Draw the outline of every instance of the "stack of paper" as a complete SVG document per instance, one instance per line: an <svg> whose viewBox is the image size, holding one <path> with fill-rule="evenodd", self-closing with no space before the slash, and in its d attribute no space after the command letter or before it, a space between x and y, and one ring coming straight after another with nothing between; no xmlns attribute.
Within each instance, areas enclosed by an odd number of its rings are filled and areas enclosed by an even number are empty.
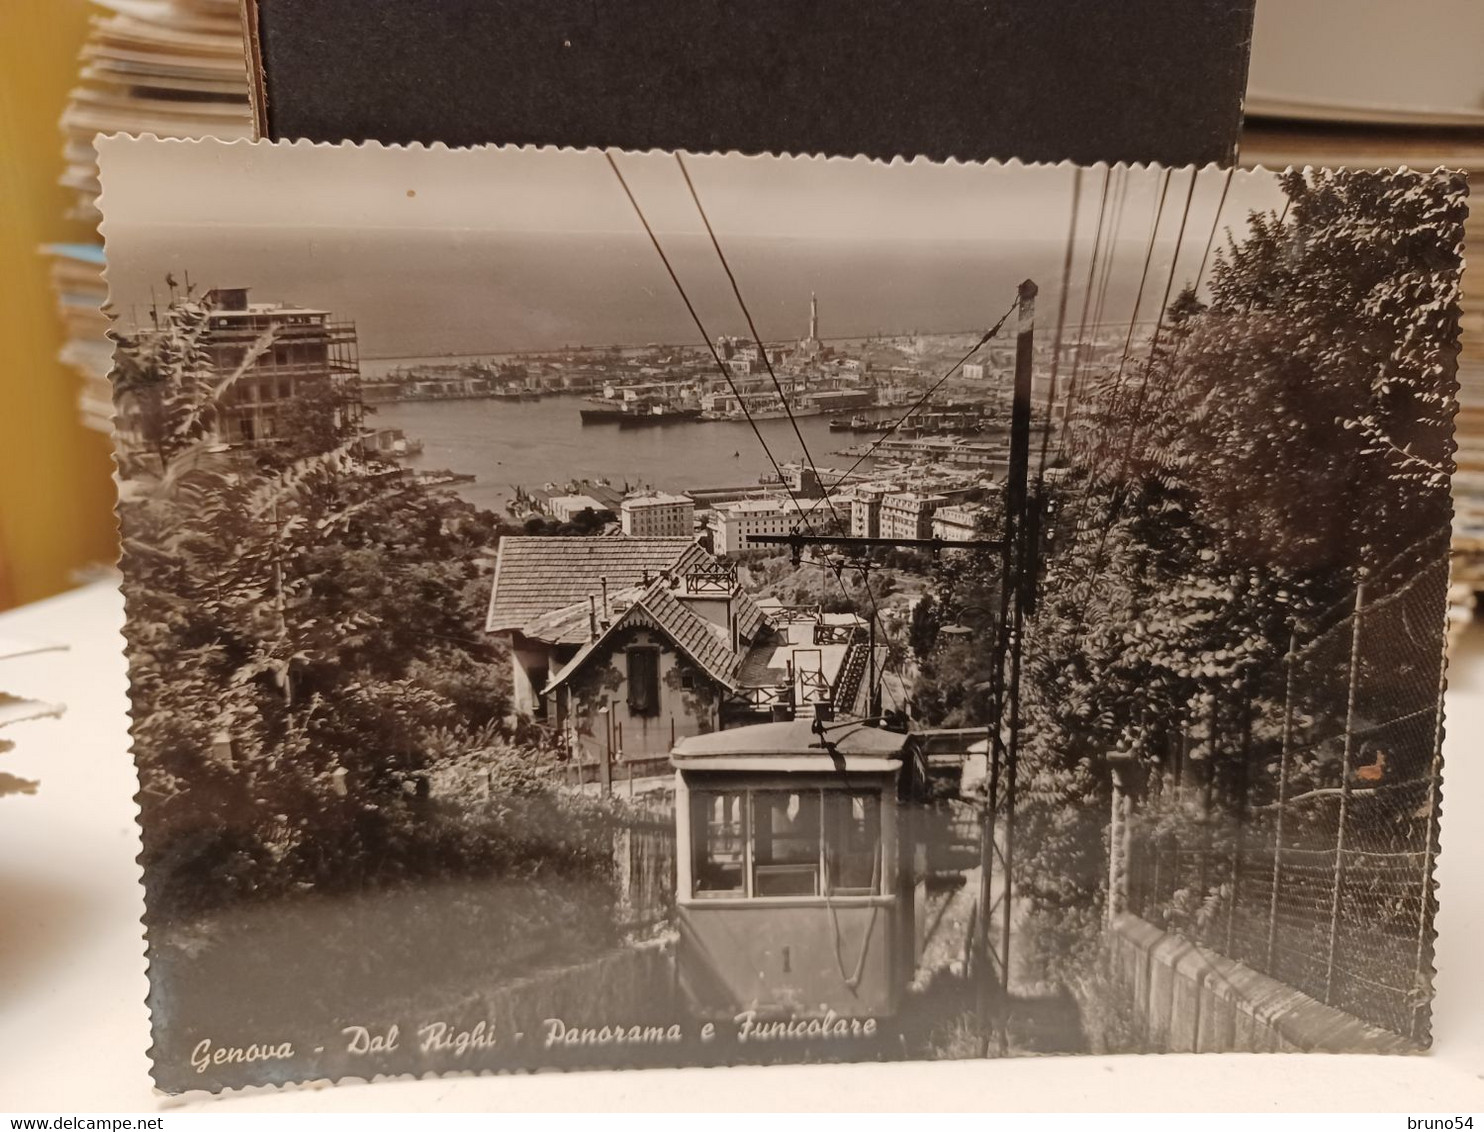
<svg viewBox="0 0 1484 1132"><path fill-rule="evenodd" d="M1293 0L1286 4L1258 3L1252 41L1245 107L1247 118L1354 124L1372 130L1383 127L1484 127L1484 85L1480 82L1478 56L1484 41L1484 8L1474 0L1411 0L1406 4L1357 5L1351 0Z"/></svg>
<svg viewBox="0 0 1484 1132"><path fill-rule="evenodd" d="M61 122L67 139L65 183L78 192L77 215L95 220L98 185L93 139L100 132L153 133L162 136L244 138L252 136L243 33L237 0L96 0L107 13L98 15L82 54L81 86L74 90Z"/></svg>
<svg viewBox="0 0 1484 1132"><path fill-rule="evenodd" d="M107 299L107 286L102 274L104 263L102 246L89 244L51 244L43 250L52 257L52 281L67 334L61 358L83 378L79 394L79 404L83 421L88 426L106 432L111 428L112 409L109 377L111 346L106 337L109 321L102 308Z"/></svg>
<svg viewBox="0 0 1484 1132"><path fill-rule="evenodd" d="M238 0L95 0L100 8L81 56L80 84L73 92L61 120L67 164L61 181L76 192L73 216L96 222L98 185L94 136L116 132L181 137L251 138L253 130L248 98L246 52ZM100 309L106 298L102 246L62 244L45 249L53 258L53 280L69 336L62 358L83 376L79 410L85 424L108 432L112 415L108 376L112 350L105 336L108 321Z"/></svg>

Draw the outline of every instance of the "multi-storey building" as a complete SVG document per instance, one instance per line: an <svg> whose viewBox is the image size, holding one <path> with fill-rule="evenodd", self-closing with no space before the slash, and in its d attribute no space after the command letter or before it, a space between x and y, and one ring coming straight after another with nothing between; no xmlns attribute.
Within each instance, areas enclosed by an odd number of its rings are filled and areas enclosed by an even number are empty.
<svg viewBox="0 0 1484 1132"><path fill-rule="evenodd" d="M136 357L135 365L152 366L157 347L179 332L188 332L201 358L191 358L188 377L203 396L209 392L210 410L197 416L204 432L192 436L224 448L275 442L296 435L336 444L347 429L359 429L363 414L354 323L333 322L326 311L285 305L249 304L245 287L209 291L199 304L172 305L164 312L156 312L154 326L120 338ZM181 410L183 387L155 380L119 380L116 425L122 437L149 453L160 451L171 439L170 413Z"/></svg>
<svg viewBox="0 0 1484 1132"><path fill-rule="evenodd" d="M933 537L932 520L937 509L949 501L942 495L907 491L888 494L881 499L880 520L880 537L892 539L928 539Z"/></svg>
<svg viewBox="0 0 1484 1132"><path fill-rule="evenodd" d="M786 534L803 525L799 508L792 501L771 497L754 499L743 499L717 505L708 524L712 534L714 552L719 555L734 553L758 546L751 541L753 536ZM829 510L821 505L820 514L827 515Z"/></svg>
<svg viewBox="0 0 1484 1132"><path fill-rule="evenodd" d="M585 511L600 513L607 509L600 501L587 494L569 494L550 498L546 503L552 517L561 522L569 522Z"/></svg>
<svg viewBox="0 0 1484 1132"><path fill-rule="evenodd" d="M865 483L854 487L851 508L851 533L853 537L875 538L881 536L881 507L883 498L895 488L891 485L878 483Z"/></svg>
<svg viewBox="0 0 1484 1132"><path fill-rule="evenodd" d="M356 330L353 323L332 321L328 311L287 305L249 303L247 287L211 290L205 297L210 310L204 344L218 374L230 375L247 363L244 371L222 395L217 424L218 440L232 445L271 441L283 434L291 417L304 415L308 393L320 391L337 399L337 411L353 413L359 419L359 397L352 386L359 373Z"/></svg>
<svg viewBox="0 0 1484 1132"><path fill-rule="evenodd" d="M688 496L654 492L632 495L624 499L620 506L620 520L623 533L633 537L690 537L694 534L694 501Z"/></svg>
<svg viewBox="0 0 1484 1132"><path fill-rule="evenodd" d="M980 537L979 523L984 513L984 507L960 504L939 506L933 515L931 522L932 537L946 541L963 542L972 541Z"/></svg>

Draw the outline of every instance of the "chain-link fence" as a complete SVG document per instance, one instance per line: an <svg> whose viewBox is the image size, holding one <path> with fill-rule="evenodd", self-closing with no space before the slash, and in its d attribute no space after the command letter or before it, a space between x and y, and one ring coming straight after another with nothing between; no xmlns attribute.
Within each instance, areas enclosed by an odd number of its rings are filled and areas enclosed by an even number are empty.
<svg viewBox="0 0 1484 1132"><path fill-rule="evenodd" d="M1437 845L1447 560L1437 547L1426 547L1357 582L1351 601L1314 631L1294 631L1281 665L1228 686L1210 689L1165 736L1163 757L1139 786L1129 827L1127 907L1158 926L1180 933L1347 1013L1420 1042L1427 1041L1432 968L1433 866Z"/></svg>

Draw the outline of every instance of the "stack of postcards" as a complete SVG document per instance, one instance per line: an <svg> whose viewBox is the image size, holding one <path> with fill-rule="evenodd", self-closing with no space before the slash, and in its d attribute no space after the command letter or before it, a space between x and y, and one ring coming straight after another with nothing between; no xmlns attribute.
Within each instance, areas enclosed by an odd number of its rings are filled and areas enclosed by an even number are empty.
<svg viewBox="0 0 1484 1132"><path fill-rule="evenodd" d="M77 192L71 215L87 222L97 221L98 178L93 139L99 134L122 132L177 137L249 138L252 134L242 25L237 0L96 0L100 8L81 56L80 80L62 117L66 164L61 183ZM83 423L108 432L112 414L108 378L111 350L105 336L108 321L100 309L107 297L100 244L56 244L44 250L53 257L53 281L69 337L62 358L83 377L79 401Z"/></svg>
<svg viewBox="0 0 1484 1132"><path fill-rule="evenodd" d="M110 344L106 336L108 319L102 308L107 299L107 286L103 276L104 259L101 245L82 243L46 245L43 251L52 258L51 270L52 282L67 335L61 354L62 361L80 375L79 406L84 425L105 432L109 431L112 417L111 394L108 377L111 358Z"/></svg>

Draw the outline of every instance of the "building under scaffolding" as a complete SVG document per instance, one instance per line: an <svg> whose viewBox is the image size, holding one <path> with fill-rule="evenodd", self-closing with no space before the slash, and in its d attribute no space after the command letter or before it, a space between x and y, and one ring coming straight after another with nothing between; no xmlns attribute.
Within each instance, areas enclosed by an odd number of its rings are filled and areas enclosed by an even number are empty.
<svg viewBox="0 0 1484 1132"><path fill-rule="evenodd" d="M356 328L354 322L335 322L328 311L285 305L248 303L248 288L210 290L205 298L211 307L205 344L217 372L225 377L247 363L245 370L223 393L217 428L219 441L229 444L250 444L271 441L283 435L291 414L302 413L305 403L316 393L323 393L339 411L353 418L339 423L360 424L361 404L357 389L359 368Z"/></svg>

